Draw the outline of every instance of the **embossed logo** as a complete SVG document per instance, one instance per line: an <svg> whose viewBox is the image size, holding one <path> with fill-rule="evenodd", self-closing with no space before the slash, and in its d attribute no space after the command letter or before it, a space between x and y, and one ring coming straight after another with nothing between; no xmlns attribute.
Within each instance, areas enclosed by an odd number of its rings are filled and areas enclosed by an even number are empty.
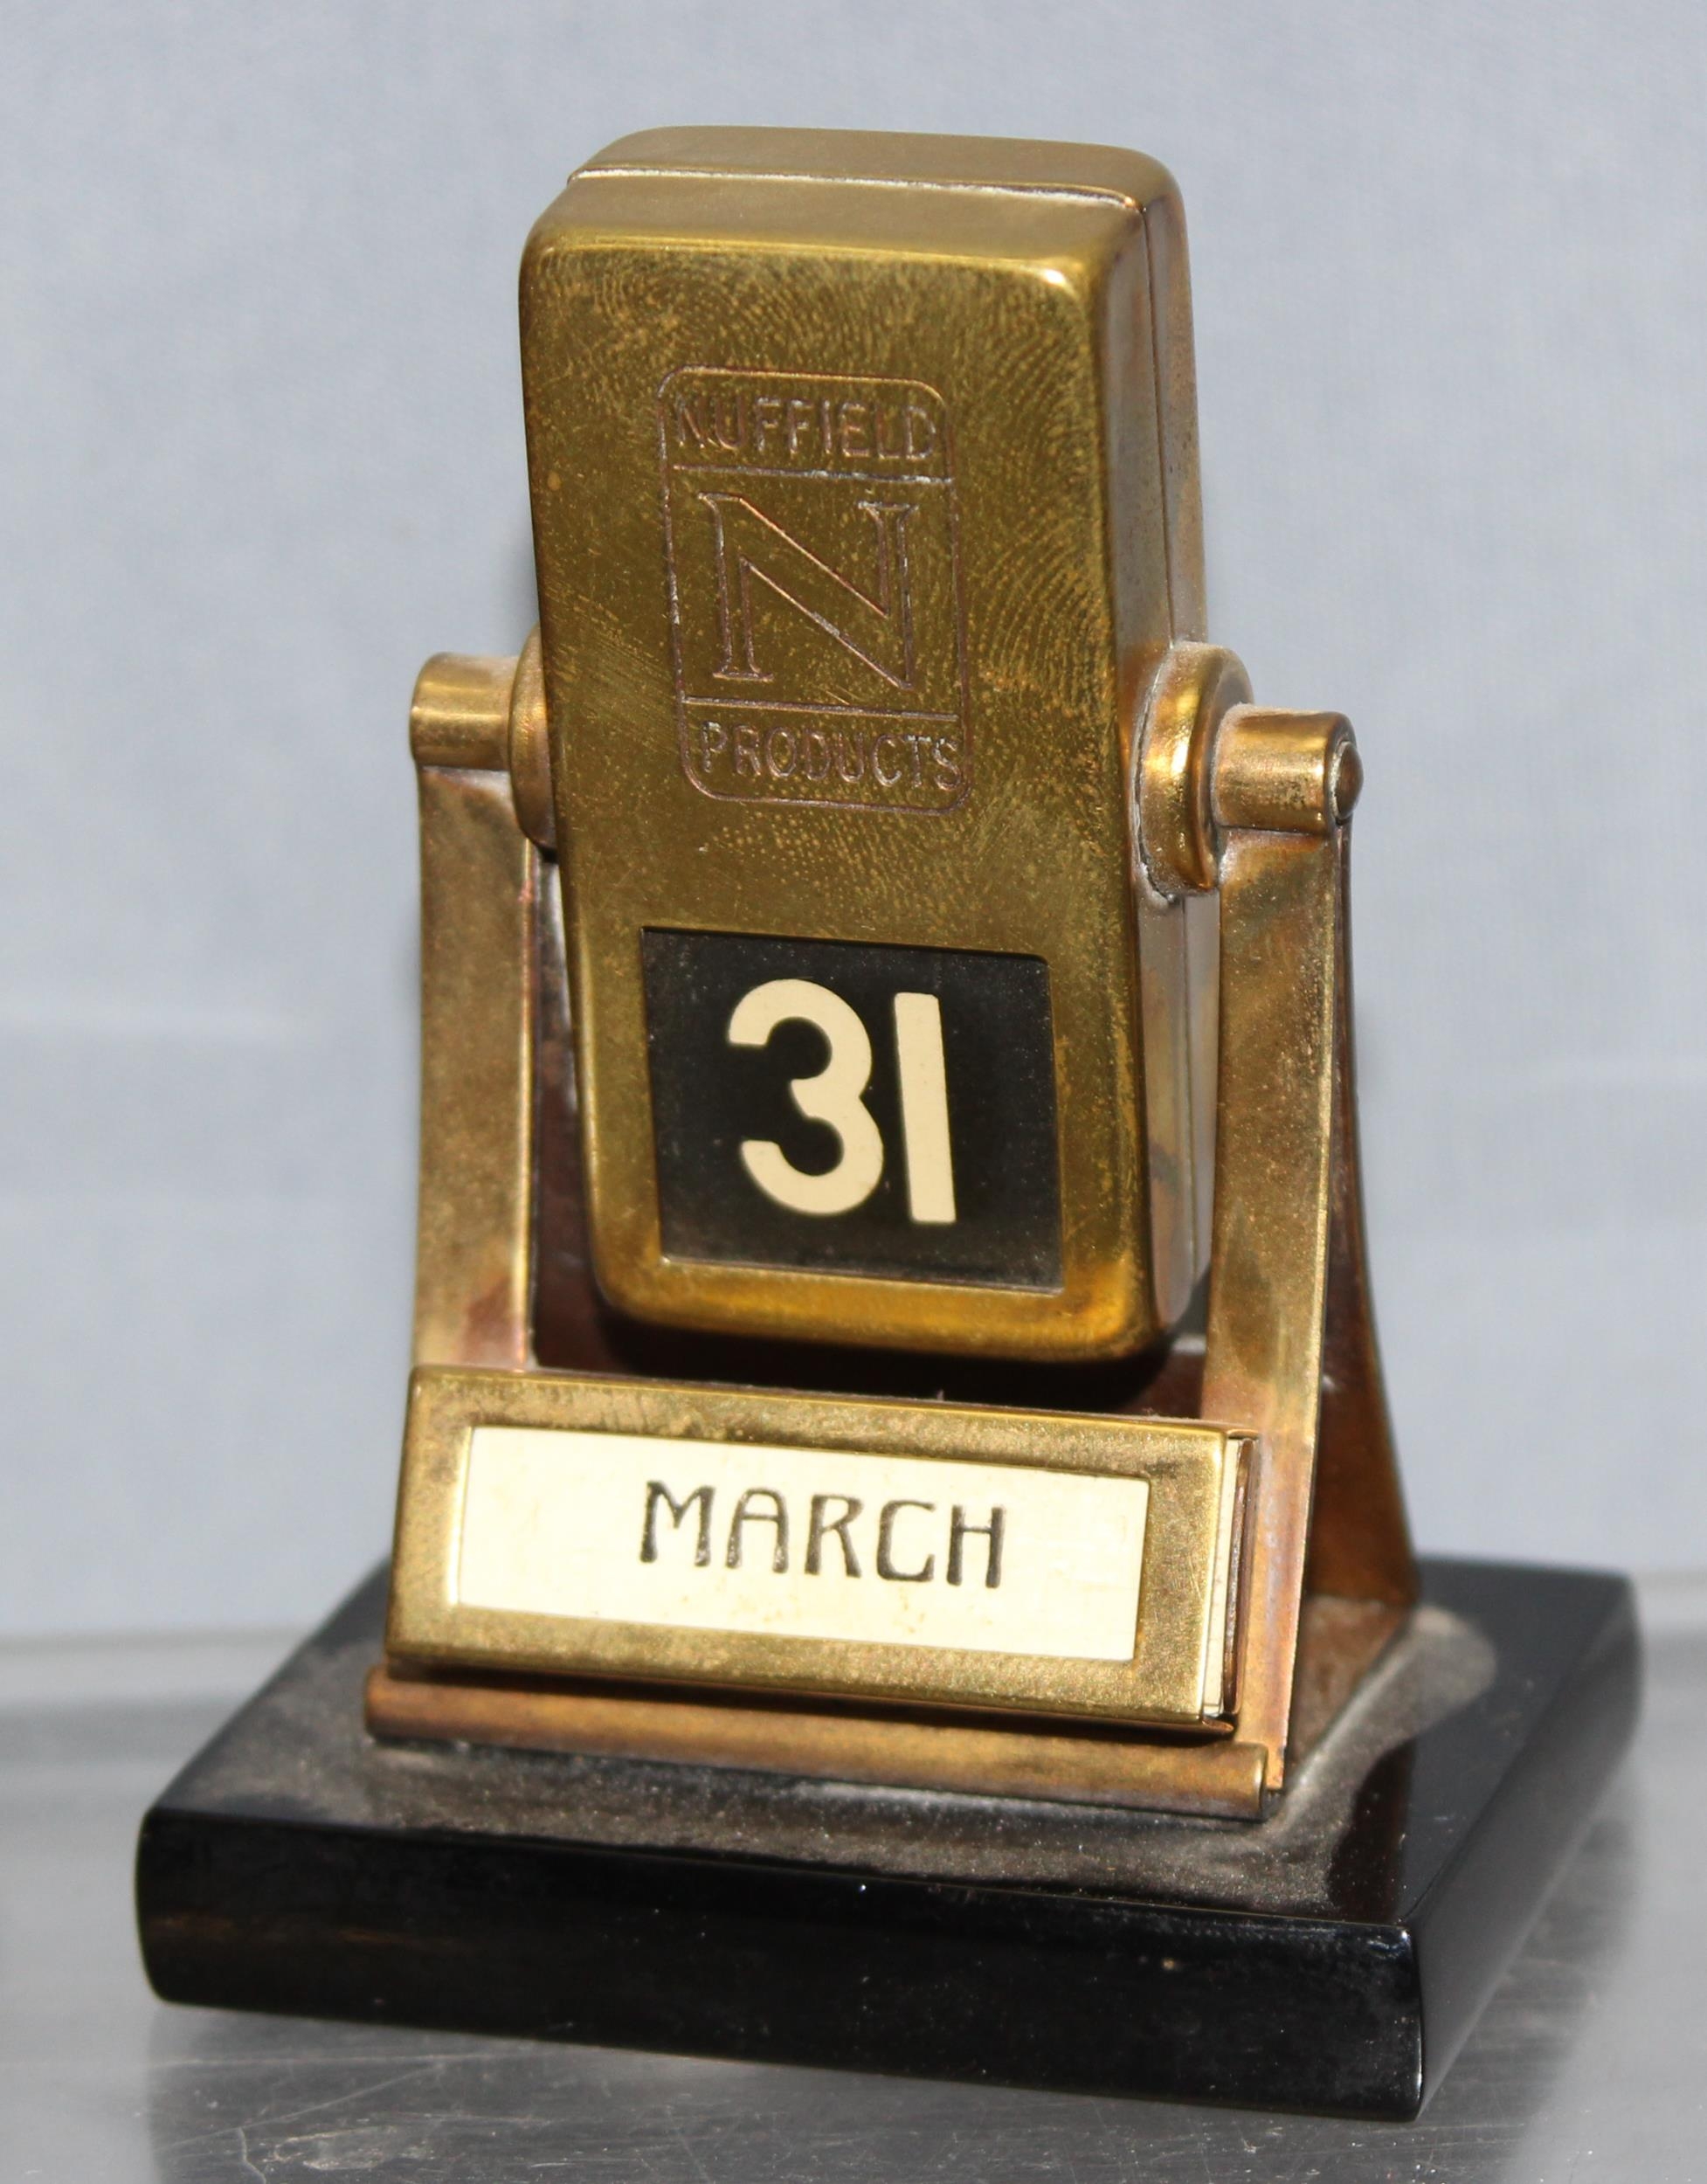
<svg viewBox="0 0 1707 2184"><path fill-rule="evenodd" d="M940 813L960 805L971 785L950 433L945 405L933 389L916 381L682 368L664 380L659 400L679 731L683 767L695 784L714 798Z"/></svg>

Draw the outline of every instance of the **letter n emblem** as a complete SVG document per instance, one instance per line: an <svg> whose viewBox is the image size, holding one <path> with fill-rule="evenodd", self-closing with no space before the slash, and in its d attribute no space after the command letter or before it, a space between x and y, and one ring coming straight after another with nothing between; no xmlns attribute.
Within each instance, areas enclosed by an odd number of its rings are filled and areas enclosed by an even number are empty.
<svg viewBox="0 0 1707 2184"><path fill-rule="evenodd" d="M659 421L680 747L688 777L708 795L746 800L944 812L964 801L971 780L951 435L943 398L917 381L685 369L671 374L659 391Z"/></svg>

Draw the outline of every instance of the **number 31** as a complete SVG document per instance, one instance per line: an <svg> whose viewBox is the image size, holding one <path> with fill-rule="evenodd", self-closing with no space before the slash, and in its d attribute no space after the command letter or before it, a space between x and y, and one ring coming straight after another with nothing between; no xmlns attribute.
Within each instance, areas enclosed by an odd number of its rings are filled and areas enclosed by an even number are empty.
<svg viewBox="0 0 1707 2184"><path fill-rule="evenodd" d="M815 1175L796 1168L773 1140L745 1139L738 1150L752 1180L772 1199L797 1213L819 1216L843 1213L861 1206L878 1185L886 1160L881 1133L864 1099L873 1061L871 1041L860 1017L844 999L819 984L785 978L759 985L739 1000L729 1019L727 1038L735 1046L763 1047L779 1024L798 1019L813 1026L828 1043L828 1060L817 1074L790 1080L790 1092L801 1115L830 1126L840 1143L840 1157L828 1171ZM940 1005L934 994L904 992L894 994L894 1019L909 1215L915 1223L951 1224L957 1220Z"/></svg>

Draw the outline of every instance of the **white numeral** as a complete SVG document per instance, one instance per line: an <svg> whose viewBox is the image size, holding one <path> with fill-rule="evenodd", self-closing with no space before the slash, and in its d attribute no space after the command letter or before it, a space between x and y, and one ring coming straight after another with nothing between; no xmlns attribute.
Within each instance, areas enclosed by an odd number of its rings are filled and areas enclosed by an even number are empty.
<svg viewBox="0 0 1707 2184"><path fill-rule="evenodd" d="M836 1165L822 1174L809 1174L794 1166L774 1141L743 1140L739 1149L743 1163L760 1189L789 1209L806 1214L832 1215L850 1211L867 1199L881 1178L885 1157L881 1133L862 1097L870 1076L872 1056L869 1039L859 1015L839 996L813 982L782 978L764 983L743 996L730 1017L728 1036L732 1044L763 1047L779 1023L804 1019L824 1034L830 1050L824 1068L814 1075L790 1080L791 1095L802 1116L826 1123L837 1135L843 1149Z"/></svg>
<svg viewBox="0 0 1707 2184"><path fill-rule="evenodd" d="M780 1023L804 1020L823 1033L830 1050L824 1068L813 1075L790 1079L790 1092L800 1114L831 1127L840 1142L840 1157L828 1171L816 1175L797 1168L773 1140L744 1139L738 1149L750 1176L768 1196L793 1212L831 1216L853 1210L868 1199L881 1178L885 1157L881 1131L864 1099L873 1066L871 1043L860 1018L841 997L812 981L785 978L765 982L744 995L731 1014L727 1033L730 1044L763 1047ZM941 1012L936 995L902 992L893 997L902 1136L910 1218L917 1224L952 1224L957 1219Z"/></svg>
<svg viewBox="0 0 1707 2184"><path fill-rule="evenodd" d="M934 994L900 992L893 998L902 1130L911 1218L916 1223L951 1224L957 1219L940 1003Z"/></svg>

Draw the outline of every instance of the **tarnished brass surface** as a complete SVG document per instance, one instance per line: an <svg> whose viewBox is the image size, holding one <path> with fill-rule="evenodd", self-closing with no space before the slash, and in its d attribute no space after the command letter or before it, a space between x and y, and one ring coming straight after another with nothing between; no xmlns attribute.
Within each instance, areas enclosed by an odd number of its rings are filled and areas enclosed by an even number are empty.
<svg viewBox="0 0 1707 2184"><path fill-rule="evenodd" d="M1227 713L1215 740L1208 785L1214 821L1221 827L1330 835L1350 816L1362 786L1362 769L1348 722L1336 714L1281 711L1244 704Z"/></svg>
<svg viewBox="0 0 1707 2184"><path fill-rule="evenodd" d="M1212 764L1221 809L1268 821L1266 828L1229 826L1219 869L1223 941L1218 1167L1203 1403L1207 1416L1240 1419L1261 1437L1247 1549L1247 1630L1239 1706L1240 1734L1269 1750L1269 1790L1282 1782L1314 1489L1335 1199L1334 1168L1355 1161L1355 1137L1335 1141L1336 1089L1349 1080L1350 1014L1342 992L1350 976L1342 895L1346 828L1334 809L1350 731L1337 715L1261 715L1247 708L1228 715ZM1378 1490L1368 1514L1369 1536L1398 1525L1378 1555L1391 1569L1411 1568L1400 1511L1379 1492L1392 1463L1383 1407L1359 1419L1365 1440L1352 1469L1372 1468ZM1341 1250L1361 1261L1361 1224L1355 1178L1344 1185L1340 1212L1355 1216ZM1364 1315L1362 1352L1374 1369L1366 1282L1356 1281L1345 1296Z"/></svg>
<svg viewBox="0 0 1707 2184"><path fill-rule="evenodd" d="M1134 740L1129 801L1133 820L1134 879L1167 899L1213 890L1218 880L1219 836L1213 803L1211 757L1224 722L1234 708L1249 705L1250 686L1241 662L1223 648L1205 644L1181 644L1166 654L1147 695L1142 734Z"/></svg>
<svg viewBox="0 0 1707 2184"><path fill-rule="evenodd" d="M1219 1041L1220 909L1214 898L1220 839L1210 798L1210 757L1224 716L1252 695L1243 666L1231 652L1203 643L1182 643L1166 653L1146 695L1141 732L1132 739L1128 790L1135 895L1142 909L1158 901L1169 907L1169 930L1182 957L1186 1017L1183 1038L1164 1024L1156 1026L1149 1061L1152 1086L1166 1085L1172 1109L1192 1138L1191 1192L1185 1204L1192 1223L1189 1255L1192 1265L1208 1264L1213 1216Z"/></svg>
<svg viewBox="0 0 1707 2184"><path fill-rule="evenodd" d="M687 130L625 140L582 170L534 232L522 271L523 355L546 688L565 876L592 1254L604 1292L626 1312L687 1327L1014 1356L1089 1358L1133 1351L1179 1316L1199 1274L1192 1078L1175 1065L1188 1040L1192 973L1179 906L1132 891L1124 787L1131 717L1169 643L1199 634L1202 615L1194 409L1183 224L1170 178L1137 155L1082 148L777 131ZM639 933L657 926L1010 952L1048 964L1057 1061L1064 1278L1057 1293L666 1258L661 1250L639 964ZM913 653L872 607L901 554L882 515L906 501ZM757 576L712 557L736 516L778 562Z"/></svg>
<svg viewBox="0 0 1707 2184"><path fill-rule="evenodd" d="M1246 1612L1238 1628L1239 1744L1261 1754L1267 1787L1278 1786L1289 1737L1300 1621L1330 1610L1372 1636L1359 1647L1316 1646L1317 1667L1304 1685L1312 1730L1349 1690L1365 1654L1386 1636L1414 1584L1367 1301L1351 1074L1348 947L1344 896L1349 733L1340 718L1217 708L1211 732L1186 734L1199 776L1213 771L1228 813L1279 823L1216 832L1220 907L1231 959L1221 1007L1223 1151L1203 1414L1262 1431L1247 1527ZM475 1106L482 1125L531 1116L532 1043L509 1034L518 1000L513 980L486 978L462 987L458 1013L428 1019L446 1030L430 1043L442 1067L470 1037L508 1060L504 1085L488 1073ZM488 960L534 961L538 914L510 822L511 854L486 872ZM505 840L506 784L425 770L424 817L454 784L463 840L477 810L488 855ZM527 1284L529 1230L512 1189L487 1193L489 1263L508 1267L510 1306ZM1159 1764L1181 1808L1220 1810L1226 1763L1185 1747L1161 1745ZM647 1700L545 1706L543 1695L529 1717L564 1724L628 1722L626 1748L646 1748ZM745 1749L733 1711L669 1718L683 1748L704 1755L722 1729ZM435 1709L460 1720L466 1703L443 1676L407 1699L416 1724ZM774 1718L764 1733L777 1752L818 1751L827 1768L833 1741L814 1726L784 1737ZM538 1652L487 1644L458 1658L515 1668L544 1665ZM1174 688L1224 688L1230 670L1206 680L1189 660ZM438 1491L405 1482L404 1508L417 1510ZM1306 1609L1305 1563L1315 1593L1345 1597ZM1187 785L1188 809L1207 804L1203 778ZM423 836L429 847L449 840L443 819ZM463 1329L438 1354L466 1354ZM1321 1489L1313 1496L1318 1428L1322 1445ZM453 708L460 720L479 709L462 695ZM459 667L453 695L477 679ZM963 1753L944 1767L989 1764ZM895 1766L902 1745L878 1738Z"/></svg>
<svg viewBox="0 0 1707 2184"><path fill-rule="evenodd" d="M505 712L476 702L501 685L506 705L511 663L438 660L423 672L413 721L416 746L463 755L463 765L418 764L422 871L422 1102L414 1347L417 1361L521 1366L530 1354L530 1278L534 1181L532 1081L536 1003L534 965L539 855L517 826L506 777L470 769L488 730L501 737Z"/></svg>
<svg viewBox="0 0 1707 2184"><path fill-rule="evenodd" d="M517 662L438 658L424 672L411 718L423 825L424 1104L418 1363L508 1368L477 1379L501 1406L556 1401L541 1362L617 1375L602 1400L685 1417L704 1379L776 1382L731 1400L787 1405L827 1388L1008 1402L1042 1441L1103 1429L1185 1411L1261 1444L1246 1476L1243 1575L1220 1678L1158 1685L1125 1717L1199 1727L1081 1765L1036 1718L1045 1704L1095 1714L1108 1695L1054 1662L1007 1688L875 1660L817 1678L754 1655L710 1666L703 1632L604 1655L446 1604L454 1432L412 1433L402 1502L392 1641L414 1666L375 1687L377 1726L703 1757L961 1787L1034 1786L1204 1812L1253 1812L1345 1696L1414 1595L1414 1577L1376 1347L1365 1255L1351 1034L1346 824L1363 776L1343 718L1257 708L1234 656L1203 644L1183 233L1165 177L1125 156L914 140L671 131L619 148L578 177L535 237L524 302L543 626ZM1068 1278L1059 1295L660 1261L637 964L639 930L655 923L1042 953L1054 979ZM936 482L953 495L964 775L904 810L731 796L729 778L695 778L670 598L657 390L818 367L791 334L838 343L841 380L914 389L920 415L954 427ZM1003 1728L878 1719L844 1738L847 1697L1010 1709ZM1225 1502L1216 1539L1152 1538L1158 1584L1204 1587L1228 1538ZM1113 1361L1173 1321L1209 1258L1208 1336ZM649 1679L646 1690L485 1683L491 1670ZM736 629L731 659L805 639L793 613ZM910 1400L921 1448L961 1412ZM1046 444L1020 388L1061 397ZM973 375L1032 343L1030 376ZM867 1345L840 1355L782 1336ZM568 970L556 896L566 880Z"/></svg>
<svg viewBox="0 0 1707 2184"><path fill-rule="evenodd" d="M401 1663L377 1666L366 1681L365 1715L372 1733L412 1740L482 1743L544 1751L592 1752L728 1766L798 1776L1252 1819L1261 1812L1267 1756L1262 1747L1236 1740L1190 1744L1060 1722L1011 1722L836 1705L805 1706L785 1699L657 1690L639 1693L570 1680L448 1675ZM1319 1597L1307 1600L1302 1622L1291 1756L1295 1764L1307 1756L1404 1624L1402 1610L1379 1602Z"/></svg>
<svg viewBox="0 0 1707 2184"><path fill-rule="evenodd" d="M387 1641L393 1659L477 1669L521 1669L1065 1715L1198 1729L1223 1714L1235 1602L1239 1469L1247 1454L1240 1439L1194 1423L826 1398L585 1376L420 1371L412 1386ZM478 1426L526 1427L950 1459L1147 1480L1150 1503L1134 1648L1128 1661L1077 1660L587 1620L471 1605L459 1594L465 1484L472 1432ZM640 1545L638 1517L633 1535L609 1542L610 1553L632 1558Z"/></svg>
<svg viewBox="0 0 1707 2184"><path fill-rule="evenodd" d="M500 771L508 767L509 701L516 665L515 659L439 653L428 660L420 672L411 702L410 722L411 752L418 767Z"/></svg>
<svg viewBox="0 0 1707 2184"><path fill-rule="evenodd" d="M1377 1337L1365 1233L1351 1000L1349 831L1341 830L1337 964L1337 1058L1330 1184L1329 1260L1317 1463L1304 1584L1307 1599L1319 1596L1408 1607L1417 1598L1418 1574L1412 1547Z"/></svg>
<svg viewBox="0 0 1707 2184"><path fill-rule="evenodd" d="M367 1725L377 1735L419 1740L463 1741L547 1751L603 1753L741 1767L818 1779L1253 1819L1261 1808L1264 1755L1261 1748L1230 1740L1188 1746L1109 1731L1075 1731L1059 1723L1004 1725L988 1720L810 1708L761 1699L742 1704L662 1691L636 1696L613 1687L434 1677L386 1665L371 1671L366 1688Z"/></svg>

